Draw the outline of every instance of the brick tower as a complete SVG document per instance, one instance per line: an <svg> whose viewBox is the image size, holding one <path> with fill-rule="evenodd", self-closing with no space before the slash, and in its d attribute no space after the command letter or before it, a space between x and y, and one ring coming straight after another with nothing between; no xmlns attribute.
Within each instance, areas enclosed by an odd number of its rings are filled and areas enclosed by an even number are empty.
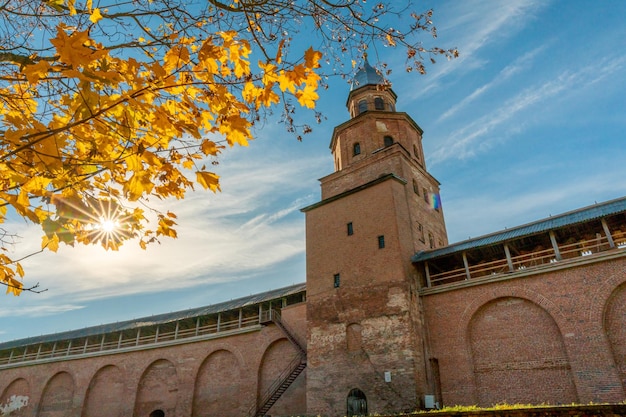
<svg viewBox="0 0 626 417"><path fill-rule="evenodd" d="M330 147L335 163L335 172L321 179L321 201L303 209L306 215L308 353L307 388L307 414L333 415L360 414L414 409L420 407L423 395L428 394L422 323L415 271L410 257L418 251L447 245L447 237L439 195L439 182L426 171L422 145L422 130L408 114L396 111L396 95L387 82L367 61L355 76L347 102L350 119L334 129Z"/></svg>

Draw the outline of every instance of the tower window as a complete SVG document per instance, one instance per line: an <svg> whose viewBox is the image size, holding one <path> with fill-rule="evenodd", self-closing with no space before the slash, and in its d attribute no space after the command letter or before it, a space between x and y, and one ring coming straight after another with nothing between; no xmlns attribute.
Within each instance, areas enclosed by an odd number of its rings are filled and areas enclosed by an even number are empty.
<svg viewBox="0 0 626 417"><path fill-rule="evenodd" d="M423 188L423 194L424 200L426 203L430 203L429 196L429 194L426 188Z"/></svg>
<svg viewBox="0 0 626 417"><path fill-rule="evenodd" d="M382 236L378 236L378 245L379 249L385 248L385 242L384 235L380 235Z"/></svg>
<svg viewBox="0 0 626 417"><path fill-rule="evenodd" d="M359 155L361 152L360 142L359 144L358 142L353 145L353 156Z"/></svg>
<svg viewBox="0 0 626 417"><path fill-rule="evenodd" d="M339 288L340 286L340 274L338 273L336 274L334 274L334 288Z"/></svg>
<svg viewBox="0 0 626 417"><path fill-rule="evenodd" d="M418 146L414 144L413 147L413 151L414 155L418 160L420 159L419 152L417 147Z"/></svg>
<svg viewBox="0 0 626 417"><path fill-rule="evenodd" d="M382 98L380 97L376 97L374 101L374 105L376 110L384 110L384 102Z"/></svg>
<svg viewBox="0 0 626 417"><path fill-rule="evenodd" d="M431 249L435 248L435 244L433 235L430 233L428 234L429 240L429 245Z"/></svg>
<svg viewBox="0 0 626 417"><path fill-rule="evenodd" d="M422 224L418 222L417 225L418 225L417 227L419 239L421 242L425 242L425 240L423 226Z"/></svg>
<svg viewBox="0 0 626 417"><path fill-rule="evenodd" d="M412 184L413 186L413 190L415 194L419 196L419 187L416 181L417 180L413 180Z"/></svg>
<svg viewBox="0 0 626 417"><path fill-rule="evenodd" d="M347 235L349 236L353 235L353 224L354 223L350 222L348 223L347 224Z"/></svg>
<svg viewBox="0 0 626 417"><path fill-rule="evenodd" d="M362 100L358 102L358 114L362 113L367 111L367 102L364 100Z"/></svg>
<svg viewBox="0 0 626 417"><path fill-rule="evenodd" d="M390 136L385 136L384 139L384 146L386 147L391 146L394 142L393 138Z"/></svg>

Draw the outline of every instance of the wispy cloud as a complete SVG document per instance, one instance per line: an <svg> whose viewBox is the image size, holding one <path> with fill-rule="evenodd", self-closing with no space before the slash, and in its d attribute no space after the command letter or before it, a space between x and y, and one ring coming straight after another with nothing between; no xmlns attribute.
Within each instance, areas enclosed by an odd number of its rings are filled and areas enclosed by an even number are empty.
<svg viewBox="0 0 626 417"><path fill-rule="evenodd" d="M0 317L13 317L17 316L26 317L41 317L74 310L79 310L84 308L84 305L67 304L55 305L43 304L40 305L18 308L7 310L0 309ZM0 334L5 333L0 330Z"/></svg>
<svg viewBox="0 0 626 417"><path fill-rule="evenodd" d="M602 198L598 202L608 200L626 194L626 183L622 179L622 173L608 170L591 175L587 172L581 172L573 179L568 177L568 182L558 181L538 181L535 189L503 196L490 190L460 196L446 202L446 222L451 242L461 241L471 237L476 237L562 213L568 211L594 204L597 198Z"/></svg>
<svg viewBox="0 0 626 417"><path fill-rule="evenodd" d="M437 43L446 47L454 46L458 48L460 57L443 65L435 65L430 70L429 75L416 91L404 98L409 101L432 93L440 87L443 79L452 73L456 75L479 69L488 64L488 60L480 56L479 51L491 42L502 41L523 29L528 22L532 21L540 10L548 5L549 1L533 0L510 0L505 2L497 1L474 0L447 4L447 8L436 10L435 18L439 17L443 23L438 25L438 34Z"/></svg>
<svg viewBox="0 0 626 417"><path fill-rule="evenodd" d="M559 74L555 78L538 82L528 87L506 100L492 103L492 108L483 116L468 124L451 132L441 145L431 156L430 162L432 166L449 159L464 159L472 157L491 148L496 143L501 142L513 134L518 134L525 128L519 124L508 124L510 120L524 111L539 103L544 103L550 99L563 100L566 95L571 101L576 96L586 93L584 89L604 79L618 70L623 68L626 62L624 57L608 58L602 61L580 68L576 72L572 72L568 69Z"/></svg>
<svg viewBox="0 0 626 417"><path fill-rule="evenodd" d="M317 157L288 158L278 153L262 158L249 156L244 151L238 157L228 159L221 168L223 192L216 194L200 192L191 193L185 200L169 202L167 208L178 214L178 240L163 239L161 244L151 246L145 252L132 242L127 243L119 252L106 251L97 246L61 247L57 254L45 252L28 259L24 264L28 285L39 281L41 286L50 290L37 296L38 302L45 306L53 299L62 307L58 309L42 308L38 314L57 314L74 305L67 301L80 302L109 297L186 288L201 284L214 283L244 279L304 252L304 230L298 209L312 202L314 198L311 190L318 185L310 171L322 170L327 161ZM17 248L24 253L37 251L41 232L35 227L20 227L19 232L23 239ZM15 312L3 310L0 305L0 314L9 315Z"/></svg>
<svg viewBox="0 0 626 417"><path fill-rule="evenodd" d="M542 51L546 49L546 45L543 45L527 53L520 57L500 71L499 75L489 83L482 86L476 89L469 95L453 106L439 117L435 122L439 123L449 118L455 114L461 109L464 108L481 97L487 92L497 87L516 74L528 68L528 67L535 57Z"/></svg>

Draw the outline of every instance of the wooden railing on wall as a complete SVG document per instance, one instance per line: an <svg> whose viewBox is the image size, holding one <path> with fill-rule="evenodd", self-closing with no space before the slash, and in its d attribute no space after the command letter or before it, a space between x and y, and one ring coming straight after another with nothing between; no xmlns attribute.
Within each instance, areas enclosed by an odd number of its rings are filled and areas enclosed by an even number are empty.
<svg viewBox="0 0 626 417"><path fill-rule="evenodd" d="M63 340L53 343L49 342L31 345L14 349L10 352L8 356L0 357L0 368L30 361L57 359L62 360L73 356L95 354L106 351L111 351L144 347L149 345L164 344L169 342L197 337L220 336L225 333L256 326L260 323L259 315L252 317L240 317L233 320L223 321L219 320L215 323L201 325L198 318L195 327L183 329L179 329L179 321L174 330L161 331L160 326L150 328L151 334L141 334L149 328L138 327L132 331L128 330L70 340ZM167 325L171 329L173 322Z"/></svg>
<svg viewBox="0 0 626 417"><path fill-rule="evenodd" d="M558 245L558 256L553 248L542 249L525 253L510 257L511 265L506 258L476 264L465 267L429 274L428 281L431 287L487 276L492 276L550 265L565 260L589 256L610 250L626 250L626 232L619 231L611 235L614 244L613 248L608 237L604 235L599 235L591 239Z"/></svg>

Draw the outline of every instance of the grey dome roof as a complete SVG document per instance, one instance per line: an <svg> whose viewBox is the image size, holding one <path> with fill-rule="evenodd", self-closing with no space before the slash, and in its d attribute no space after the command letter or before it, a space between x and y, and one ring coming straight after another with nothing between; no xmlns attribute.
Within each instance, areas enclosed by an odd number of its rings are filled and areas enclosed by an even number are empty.
<svg viewBox="0 0 626 417"><path fill-rule="evenodd" d="M361 87L368 85L382 85L386 83L384 77L377 72L369 63L365 57L365 61L363 66L356 74L352 82L351 91Z"/></svg>

